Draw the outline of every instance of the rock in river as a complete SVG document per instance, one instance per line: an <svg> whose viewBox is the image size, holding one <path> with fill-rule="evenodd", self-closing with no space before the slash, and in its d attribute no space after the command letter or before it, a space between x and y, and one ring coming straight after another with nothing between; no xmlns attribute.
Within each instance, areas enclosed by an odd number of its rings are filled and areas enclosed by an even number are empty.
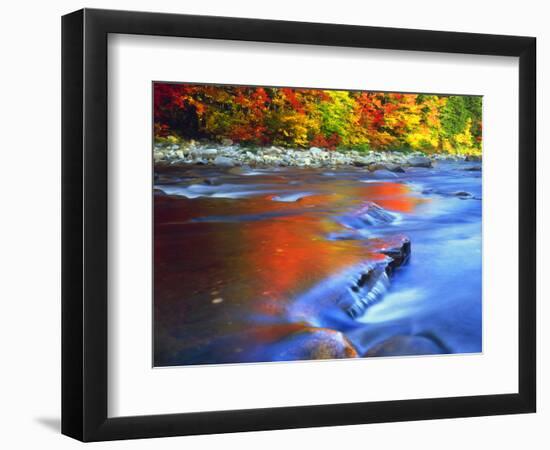
<svg viewBox="0 0 550 450"><path fill-rule="evenodd" d="M368 166L373 164L373 160L371 158L359 156L360 157L355 157L354 162L353 160L353 165L357 167L368 167Z"/></svg>
<svg viewBox="0 0 550 450"><path fill-rule="evenodd" d="M368 226L374 226L388 224L393 222L397 219L397 215L389 212L375 203L367 200L362 207L351 213L340 217L339 220L342 225L349 229L361 230Z"/></svg>
<svg viewBox="0 0 550 450"><path fill-rule="evenodd" d="M416 157L409 158L407 162L409 166L414 167L429 168L433 167L432 162L429 158L421 156L414 156Z"/></svg>
<svg viewBox="0 0 550 450"><path fill-rule="evenodd" d="M474 196L470 193L465 191L456 191L458 192L454 192L453 195L462 199L472 198Z"/></svg>
<svg viewBox="0 0 550 450"><path fill-rule="evenodd" d="M293 333L276 344L273 355L273 360L283 361L300 360L323 359L353 358L358 356L357 352L350 342L341 332L326 328L308 328Z"/></svg>
<svg viewBox="0 0 550 450"><path fill-rule="evenodd" d="M386 170L395 173L405 173L405 171L402 166L398 164L390 163L375 163L370 165L369 165L368 169L373 172L375 171L382 170Z"/></svg>
<svg viewBox="0 0 550 450"><path fill-rule="evenodd" d="M349 288L348 292L340 296L339 305L347 314L353 318L357 317L363 314L368 307L382 299L390 285L390 278L396 269L408 262L411 252L411 244L409 239L404 236L396 236L386 244L382 245L374 251L388 257L383 260L369 264L356 276L354 283Z"/></svg>
<svg viewBox="0 0 550 450"><path fill-rule="evenodd" d="M411 251L411 243L409 239L403 237L403 240L397 245L382 249L380 253L384 254L393 260L387 266L386 271L390 276L395 269L407 263L410 257Z"/></svg>
<svg viewBox="0 0 550 450"><path fill-rule="evenodd" d="M481 156L473 155L469 155L465 157L465 161L468 162L481 162Z"/></svg>
<svg viewBox="0 0 550 450"><path fill-rule="evenodd" d="M399 335L390 338L374 346L364 355L368 357L385 356L396 356L440 354L450 353L448 349L436 339L429 336L416 335L416 336Z"/></svg>
<svg viewBox="0 0 550 450"><path fill-rule="evenodd" d="M214 160L214 164L218 166L227 167L231 167L235 166L235 161L231 158L226 157L222 156L217 156Z"/></svg>
<svg viewBox="0 0 550 450"><path fill-rule="evenodd" d="M397 217L373 202L367 202L364 206L355 212L355 215L359 218L365 223L369 225L375 225L383 223L389 223L393 222Z"/></svg>

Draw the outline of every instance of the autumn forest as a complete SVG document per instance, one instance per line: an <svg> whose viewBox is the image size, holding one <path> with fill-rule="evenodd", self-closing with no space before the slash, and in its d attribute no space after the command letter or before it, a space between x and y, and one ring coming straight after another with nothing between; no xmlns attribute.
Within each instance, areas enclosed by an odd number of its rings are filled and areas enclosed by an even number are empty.
<svg viewBox="0 0 550 450"><path fill-rule="evenodd" d="M315 89L188 84L154 83L154 129L156 142L161 142L166 139L222 141L229 140L242 145L259 146L275 145L294 149L318 147L330 150L413 150L428 153L443 153L461 155L481 155L482 141L482 97L476 96L413 94Z"/></svg>
<svg viewBox="0 0 550 450"><path fill-rule="evenodd" d="M155 82L153 86L154 141L152 146L154 221L154 367L337 359L478 353L482 352L482 97L475 96Z"/></svg>

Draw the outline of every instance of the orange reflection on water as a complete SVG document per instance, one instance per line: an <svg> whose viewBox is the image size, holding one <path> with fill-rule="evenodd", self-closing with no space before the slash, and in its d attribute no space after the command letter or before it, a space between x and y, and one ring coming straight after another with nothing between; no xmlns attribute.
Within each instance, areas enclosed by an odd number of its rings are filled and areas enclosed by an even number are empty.
<svg viewBox="0 0 550 450"><path fill-rule="evenodd" d="M275 195L261 196L239 199L208 198L186 199L156 199L155 255L159 263L156 267L157 276L179 291L185 299L201 291L209 291L213 280L228 288L240 303L253 302L263 313L276 314L280 311L279 301L290 299L318 280L369 257L363 242L328 240L326 236L331 232L343 229L334 220L334 215L358 210L369 200L389 210L406 213L414 210L421 200L411 195L408 185L390 182L366 184L337 182L330 183L330 190L323 184L308 186L317 194L305 196L295 201L286 202L274 200ZM183 282L181 273L193 275L193 284ZM221 217L213 222L191 222L195 219ZM166 263L168 271L162 271L162 262ZM234 222L223 219L235 217ZM284 215L268 216L275 213Z"/></svg>
<svg viewBox="0 0 550 450"><path fill-rule="evenodd" d="M242 236L243 252L243 259L239 269L252 274L263 288L258 298L262 301L256 305L260 313L280 313L277 302L289 300L317 281L343 268L359 262L366 257L366 252L359 243L348 241L329 241L324 236L335 226L327 220L315 215L295 215L273 220L257 222L244 227Z"/></svg>
<svg viewBox="0 0 550 450"><path fill-rule="evenodd" d="M407 185L400 183L385 182L383 183L376 183L370 184L361 189L361 195L363 198L372 199L380 206L389 210L398 212L411 213L422 200L410 195L410 189Z"/></svg>

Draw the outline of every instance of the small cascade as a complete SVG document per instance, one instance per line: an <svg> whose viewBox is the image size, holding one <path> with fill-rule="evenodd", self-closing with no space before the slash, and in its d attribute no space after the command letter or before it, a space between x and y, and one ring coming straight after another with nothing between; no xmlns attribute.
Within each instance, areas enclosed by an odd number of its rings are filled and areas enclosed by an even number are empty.
<svg viewBox="0 0 550 450"><path fill-rule="evenodd" d="M369 201L362 207L358 210L354 212L354 216L362 220L365 224L370 225L376 225L394 222L397 218L397 215L389 212L384 209L377 204Z"/></svg>
<svg viewBox="0 0 550 450"><path fill-rule="evenodd" d="M381 267L377 267L366 273L361 274L356 284L349 288L349 293L352 300L352 304L344 308L349 315L353 318L361 316L368 307L381 300L388 290L390 286L390 280L386 268Z"/></svg>
<svg viewBox="0 0 550 450"><path fill-rule="evenodd" d="M355 282L349 288L347 294L341 300L339 305L348 315L354 319L361 316L366 310L369 307L383 298L390 286L390 278L396 269L407 263L410 257L411 249L411 244L409 239L402 237L398 245L387 248L383 248L378 251L387 257L384 260L370 265L356 277Z"/></svg>
<svg viewBox="0 0 550 450"><path fill-rule="evenodd" d="M348 319L354 320L362 316L369 307L383 299L390 288L391 280L395 270L408 262L411 250L410 240L404 236L397 235L383 240L367 240L372 246L370 259L362 263L349 268L324 280L297 298L289 309L289 316L292 321L302 321L314 326L335 327L335 322L342 322L342 317L338 318L340 314L334 314L335 311L344 312Z"/></svg>
<svg viewBox="0 0 550 450"><path fill-rule="evenodd" d="M398 222L401 217L399 214L387 211L374 202L368 201L360 208L349 214L347 214L338 218L339 222L347 228L358 230L368 227L392 224Z"/></svg>

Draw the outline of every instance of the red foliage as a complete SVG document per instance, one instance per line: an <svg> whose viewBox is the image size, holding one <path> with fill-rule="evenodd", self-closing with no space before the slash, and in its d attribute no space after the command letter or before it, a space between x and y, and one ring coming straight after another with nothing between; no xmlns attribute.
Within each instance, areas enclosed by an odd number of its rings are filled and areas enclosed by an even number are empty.
<svg viewBox="0 0 550 450"><path fill-rule="evenodd" d="M280 88L283 93L287 101L289 102L293 109L302 114L306 113L302 104L299 100L296 95L297 90L296 89L286 88Z"/></svg>
<svg viewBox="0 0 550 450"><path fill-rule="evenodd" d="M341 138L338 134L334 133L328 138L322 134L318 134L312 139L311 144L312 146L329 149L330 150L335 150L341 142Z"/></svg>

